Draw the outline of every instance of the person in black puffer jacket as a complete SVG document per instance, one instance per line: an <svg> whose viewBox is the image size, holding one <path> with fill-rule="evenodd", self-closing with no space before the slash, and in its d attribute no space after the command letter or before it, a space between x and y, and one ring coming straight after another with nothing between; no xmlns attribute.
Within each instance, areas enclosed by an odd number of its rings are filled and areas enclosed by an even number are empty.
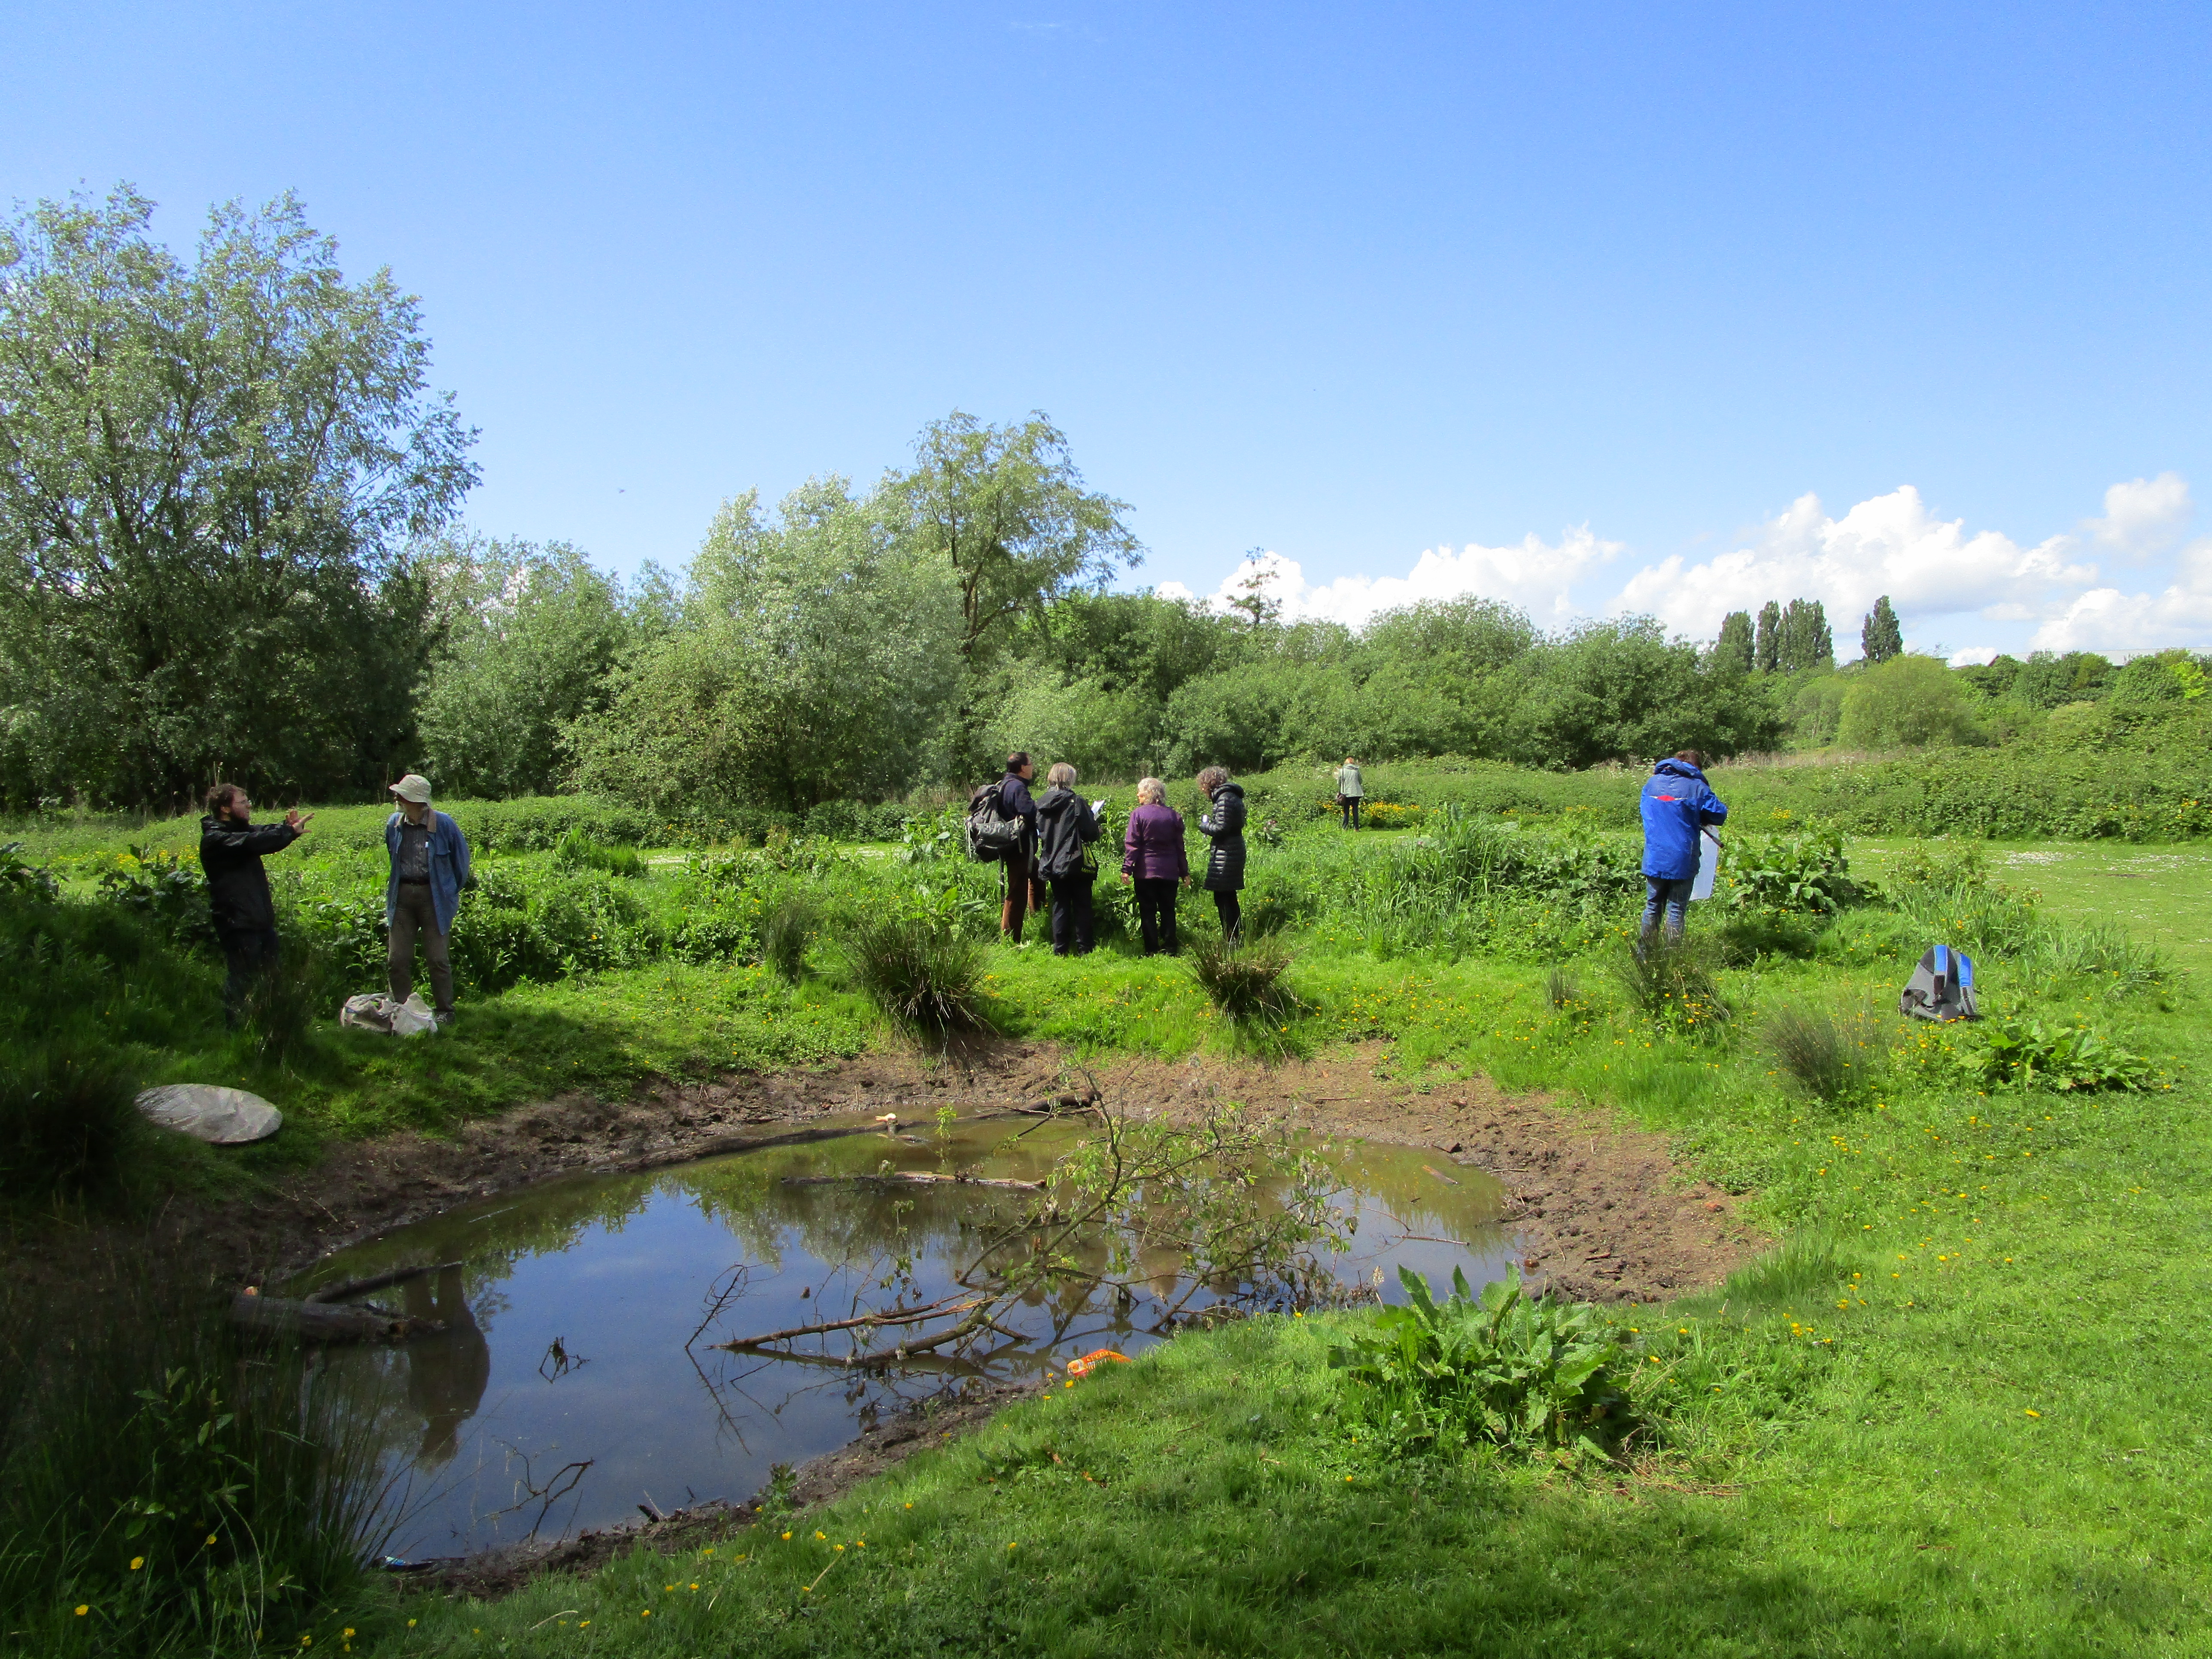
<svg viewBox="0 0 2212 1659"><path fill-rule="evenodd" d="M252 803L245 790L233 784L217 784L207 796L208 813L203 819L199 858L206 880L215 929L224 954L228 971L223 992L228 1024L235 1028L243 1019L245 1000L253 977L275 968L280 951L272 899L262 860L264 855L284 849L302 833L313 815L290 811L282 823L255 826L251 820Z"/></svg>
<svg viewBox="0 0 2212 1659"><path fill-rule="evenodd" d="M1243 884L1247 851L1243 834L1247 811L1243 789L1223 767L1214 766L1204 769L1197 778L1197 786L1211 802L1211 810L1200 817L1198 828L1212 842L1200 887L1213 893L1224 938L1232 945L1241 943L1241 908L1237 895Z"/></svg>
<svg viewBox="0 0 2212 1659"><path fill-rule="evenodd" d="M1100 827L1090 806L1072 787L1079 781L1076 769L1064 761L1051 767L1048 775L1050 788L1036 804L1039 836L1038 868L1049 887L1051 896L1050 937L1054 955L1088 955L1093 948L1092 888L1097 872L1085 848L1099 837Z"/></svg>

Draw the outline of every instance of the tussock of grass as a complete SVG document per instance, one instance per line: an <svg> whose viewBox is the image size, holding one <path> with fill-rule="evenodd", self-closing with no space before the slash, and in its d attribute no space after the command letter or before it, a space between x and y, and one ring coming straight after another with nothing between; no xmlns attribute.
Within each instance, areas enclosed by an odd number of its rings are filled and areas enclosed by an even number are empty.
<svg viewBox="0 0 2212 1659"><path fill-rule="evenodd" d="M1297 1000L1282 978L1292 961L1290 951L1273 938L1249 938L1241 944L1203 933L1186 947L1185 959L1190 974L1216 1008L1234 1021L1279 1024L1297 1008Z"/></svg>
<svg viewBox="0 0 2212 1659"><path fill-rule="evenodd" d="M1778 1067L1812 1097L1832 1104L1861 1097L1879 1082L1887 1052L1887 1034L1875 1018L1863 1011L1840 1017L1829 1008L1788 1002L1774 1008L1765 1021L1763 1037Z"/></svg>
<svg viewBox="0 0 2212 1659"><path fill-rule="evenodd" d="M935 1033L985 1029L989 1024L981 984L987 959L985 946L925 922L899 917L860 922L847 934L847 952L855 980L895 1022L903 1027Z"/></svg>

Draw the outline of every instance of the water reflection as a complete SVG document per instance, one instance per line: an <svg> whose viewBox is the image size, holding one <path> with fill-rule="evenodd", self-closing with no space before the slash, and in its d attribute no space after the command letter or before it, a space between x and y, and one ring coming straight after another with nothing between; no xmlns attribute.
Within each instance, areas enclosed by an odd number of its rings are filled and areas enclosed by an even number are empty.
<svg viewBox="0 0 2212 1659"><path fill-rule="evenodd" d="M883 1309L900 1292L913 1304L959 1293L956 1278L996 1224L1019 1214L1028 1194L986 1187L886 1186L861 1179L796 1183L787 1177L963 1170L1016 1179L1041 1178L1079 1130L1000 1122L959 1127L951 1139L867 1136L742 1153L642 1176L568 1178L419 1224L324 1263L314 1280L362 1277L405 1261L460 1261L462 1267L408 1283L406 1310L445 1321L447 1333L398 1348L334 1352L328 1361L375 1413L405 1512L392 1547L402 1555L448 1554L626 1519L642 1499L664 1508L705 1498L740 1498L766 1486L773 1463L798 1462L843 1444L882 1414L972 1377L1016 1378L1101 1346L1133 1352L1158 1340L1164 1315L1181 1300L1202 1305L1213 1291L1187 1283L1175 1252L1146 1248L1119 1294L1066 1279L1036 1286L978 1349L919 1355L885 1370L846 1363L861 1340L851 1334L808 1340L805 1353L717 1351L715 1341ZM1442 1281L1458 1266L1478 1283L1503 1274L1512 1241L1496 1226L1499 1191L1489 1179L1415 1151L1355 1144L1329 1152L1346 1184L1335 1200L1352 1247L1321 1264L1339 1280L1395 1287L1399 1263ZM1085 1267L1104 1266L1103 1241Z"/></svg>

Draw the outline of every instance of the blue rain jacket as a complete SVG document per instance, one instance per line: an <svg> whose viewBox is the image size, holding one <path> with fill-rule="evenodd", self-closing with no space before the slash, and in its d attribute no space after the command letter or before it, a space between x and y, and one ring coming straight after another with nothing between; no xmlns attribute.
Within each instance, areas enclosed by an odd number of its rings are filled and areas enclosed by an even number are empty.
<svg viewBox="0 0 2212 1659"><path fill-rule="evenodd" d="M471 880L471 856L464 835L453 818L434 808L429 814L431 830L429 843L430 890L437 927L441 933L449 933L457 911L459 892ZM398 878L396 867L404 816L395 811L387 821L385 837L391 862L387 881L386 915L388 928L396 913Z"/></svg>
<svg viewBox="0 0 2212 1659"><path fill-rule="evenodd" d="M1643 871L1647 877L1671 880L1691 879L1698 870L1700 828L1724 822L1728 809L1710 788L1700 769L1688 763L1670 757L1659 761L1642 792L1641 810L1645 837Z"/></svg>

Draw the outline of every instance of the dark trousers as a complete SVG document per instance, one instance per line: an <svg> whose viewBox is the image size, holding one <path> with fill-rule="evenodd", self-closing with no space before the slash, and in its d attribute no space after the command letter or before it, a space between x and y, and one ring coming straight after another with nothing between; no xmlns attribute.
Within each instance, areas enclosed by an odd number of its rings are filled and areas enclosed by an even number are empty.
<svg viewBox="0 0 2212 1659"><path fill-rule="evenodd" d="M428 883L400 882L388 939L387 973L390 993L394 1000L404 1002L412 992L415 946L418 933L422 939L434 1000L434 1011L442 1017L453 1012L453 993L448 935L437 929L434 905Z"/></svg>
<svg viewBox="0 0 2212 1659"><path fill-rule="evenodd" d="M1646 876L1648 899L1641 921L1640 938L1647 939L1659 924L1663 908L1665 933L1669 941L1679 941L1684 934L1686 915L1686 906L1695 877L1669 879Z"/></svg>
<svg viewBox="0 0 2212 1659"><path fill-rule="evenodd" d="M1360 826L1359 823L1362 798L1356 796L1339 796L1341 817L1341 827L1349 830L1358 830Z"/></svg>
<svg viewBox="0 0 2212 1659"><path fill-rule="evenodd" d="M1093 873L1079 871L1068 876L1048 878L1051 898L1050 929L1052 951L1056 955L1085 955L1093 950Z"/></svg>
<svg viewBox="0 0 2212 1659"><path fill-rule="evenodd" d="M1224 939L1231 945L1241 943L1241 908L1236 890L1215 890L1213 896Z"/></svg>
<svg viewBox="0 0 2212 1659"><path fill-rule="evenodd" d="M1136 878L1133 885L1144 954L1176 953L1179 948L1176 925L1176 881L1173 878Z"/></svg>
<svg viewBox="0 0 2212 1659"><path fill-rule="evenodd" d="M1027 848L1016 847L1002 858L1003 889L1001 930L1010 943L1019 944L1027 912L1032 909L1043 912L1048 902L1045 883L1038 874L1033 854Z"/></svg>
<svg viewBox="0 0 2212 1659"><path fill-rule="evenodd" d="M278 963L280 951L279 937L274 929L234 928L217 923L216 932L228 968L223 993L227 1024L234 1028L243 1020L246 1003L254 980L263 974L273 971Z"/></svg>

